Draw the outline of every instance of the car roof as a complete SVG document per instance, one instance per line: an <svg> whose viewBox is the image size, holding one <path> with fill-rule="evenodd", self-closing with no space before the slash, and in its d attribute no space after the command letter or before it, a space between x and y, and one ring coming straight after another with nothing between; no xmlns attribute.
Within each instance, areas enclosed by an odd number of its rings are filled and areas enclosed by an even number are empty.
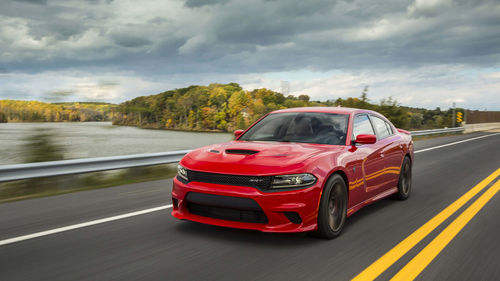
<svg viewBox="0 0 500 281"><path fill-rule="evenodd" d="M339 107L329 107L319 106L317 107L304 107L290 108L278 110L271 112L271 114L275 113L296 112L311 112L332 113L341 114L362 113L371 113L379 115L376 112L369 110L353 108L343 107L337 106Z"/></svg>

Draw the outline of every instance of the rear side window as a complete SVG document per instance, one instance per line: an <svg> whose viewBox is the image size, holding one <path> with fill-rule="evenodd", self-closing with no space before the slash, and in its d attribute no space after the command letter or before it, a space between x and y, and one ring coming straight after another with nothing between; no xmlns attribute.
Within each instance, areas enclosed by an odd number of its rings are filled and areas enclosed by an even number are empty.
<svg viewBox="0 0 500 281"><path fill-rule="evenodd" d="M394 133L391 125L387 122L385 122L387 127L390 134L391 135Z"/></svg>
<svg viewBox="0 0 500 281"><path fill-rule="evenodd" d="M382 139L387 137L393 133L388 130L388 124L383 120L375 116L371 116L372 121L376 131L378 139Z"/></svg>
<svg viewBox="0 0 500 281"><path fill-rule="evenodd" d="M353 132L353 140L355 140L358 135L361 134L370 134L375 135L373 128L367 115L358 115L354 117Z"/></svg>

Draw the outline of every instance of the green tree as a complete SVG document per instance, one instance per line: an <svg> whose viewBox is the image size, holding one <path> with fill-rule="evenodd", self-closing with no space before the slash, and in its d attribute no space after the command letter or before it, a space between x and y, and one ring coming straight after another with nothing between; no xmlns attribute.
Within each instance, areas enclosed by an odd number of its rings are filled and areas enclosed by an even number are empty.
<svg viewBox="0 0 500 281"><path fill-rule="evenodd" d="M247 127L247 125L244 117L241 113L237 115L237 129L246 129Z"/></svg>
<svg viewBox="0 0 500 281"><path fill-rule="evenodd" d="M423 121L423 114L419 113L410 113L410 128L415 129L419 129L422 127Z"/></svg>
<svg viewBox="0 0 500 281"><path fill-rule="evenodd" d="M299 95L298 99L302 101L308 102L310 99L311 98L307 95Z"/></svg>
<svg viewBox="0 0 500 281"><path fill-rule="evenodd" d="M189 128L194 128L196 124L196 116L194 111L190 109L188 119L188 124Z"/></svg>
<svg viewBox="0 0 500 281"><path fill-rule="evenodd" d="M364 109L371 109L371 108L368 97L368 86L365 86L363 90L359 101L359 106L357 107Z"/></svg>
<svg viewBox="0 0 500 281"><path fill-rule="evenodd" d="M215 121L217 125L217 128L222 130L226 130L227 124L226 118L226 114L224 111L220 111L215 114Z"/></svg>
<svg viewBox="0 0 500 281"><path fill-rule="evenodd" d="M401 128L407 128L408 123L409 119L407 110L399 105L396 100L393 100L391 96L387 99L381 99L380 105L378 111L389 119L396 127Z"/></svg>

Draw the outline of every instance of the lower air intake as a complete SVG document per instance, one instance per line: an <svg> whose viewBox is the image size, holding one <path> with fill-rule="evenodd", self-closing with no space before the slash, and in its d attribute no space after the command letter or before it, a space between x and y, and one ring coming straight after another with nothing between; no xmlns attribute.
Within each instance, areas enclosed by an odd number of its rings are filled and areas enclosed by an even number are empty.
<svg viewBox="0 0 500 281"><path fill-rule="evenodd" d="M189 212L196 215L224 220L233 221L253 223L259 223L264 224L268 223L266 215L261 211L241 210L210 206L202 205L188 202L187 207Z"/></svg>
<svg viewBox="0 0 500 281"><path fill-rule="evenodd" d="M187 208L188 212L196 215L224 220L254 223L260 223L264 224L268 222L267 217L260 207L257 202L249 198L245 198L226 196L199 193L195 192L189 192L186 196L185 200L187 203Z"/></svg>

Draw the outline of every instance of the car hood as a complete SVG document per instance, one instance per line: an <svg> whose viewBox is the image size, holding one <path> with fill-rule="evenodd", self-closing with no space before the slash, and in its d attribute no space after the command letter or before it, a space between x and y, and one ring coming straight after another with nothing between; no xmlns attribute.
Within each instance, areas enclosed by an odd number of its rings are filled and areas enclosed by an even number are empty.
<svg viewBox="0 0 500 281"><path fill-rule="evenodd" d="M308 159L315 156L339 152L344 148L340 146L297 143L277 142L265 142L233 141L231 142L208 146L197 149L187 154L180 163L188 169L206 172L230 174L251 175L268 175L295 172L304 172L304 168L308 163Z"/></svg>

